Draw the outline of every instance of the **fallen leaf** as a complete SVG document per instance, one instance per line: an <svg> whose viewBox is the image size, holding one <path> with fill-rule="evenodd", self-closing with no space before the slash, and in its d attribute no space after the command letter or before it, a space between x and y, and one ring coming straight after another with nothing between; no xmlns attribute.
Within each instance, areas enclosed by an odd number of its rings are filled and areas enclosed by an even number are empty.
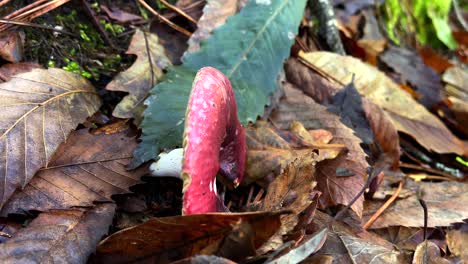
<svg viewBox="0 0 468 264"><path fill-rule="evenodd" d="M292 122L296 126L292 126L287 130L278 130L267 122L259 121L254 125L246 129L246 140L248 148L246 169L243 184L249 184L255 181L262 179L270 174L278 175L282 173L286 166L293 162L295 159L313 155L315 155L315 162L327 159L332 159L336 157L343 148L339 146L328 145L317 143L299 122ZM309 135L309 138L304 138L301 134Z"/></svg>
<svg viewBox="0 0 468 264"><path fill-rule="evenodd" d="M416 249L414 254L412 263L415 264L448 264L453 263L448 260L441 257L440 253L440 249L437 245L432 242L428 241L425 241L418 245Z"/></svg>
<svg viewBox="0 0 468 264"><path fill-rule="evenodd" d="M112 223L112 219L114 214L115 206L111 204L101 204L92 209L53 210L53 211L42 213L26 227L16 232L13 237L6 242L0 245L0 258L3 263L86 263L89 255L95 251L96 246L103 235L107 233L109 227Z"/></svg>
<svg viewBox="0 0 468 264"><path fill-rule="evenodd" d="M427 203L428 213L428 227L437 227L450 226L451 223L460 222L464 219L468 218L468 207L465 205L468 204L468 184L461 182L452 182L448 181L439 183L425 182L417 182L424 194L422 198ZM415 195L405 199L396 200L374 223L371 227L372 229L383 228L391 226L420 227L424 226L424 219L423 210ZM366 209L363 217L365 222L381 206L382 202L369 201L369 205Z"/></svg>
<svg viewBox="0 0 468 264"><path fill-rule="evenodd" d="M360 94L364 96L372 102L379 106L387 112L398 131L404 132L410 135L419 143L427 149L440 153L453 153L462 154L464 150L463 144L457 137L452 134L442 122L414 100L410 95L403 91L393 82L390 79L373 67L349 56L343 56L327 52L300 53L300 58L308 63L332 76L342 83L348 83L351 79L353 74L355 74L355 84Z"/></svg>
<svg viewBox="0 0 468 264"><path fill-rule="evenodd" d="M448 60L437 53L431 48L429 47L425 47L419 50L419 54L422 59L426 65L427 65L433 69L438 73L440 74L442 73L449 68L453 66Z"/></svg>
<svg viewBox="0 0 468 264"><path fill-rule="evenodd" d="M424 241L424 232L423 228L413 228L401 226L392 226L385 228L371 230L375 233L392 243L398 248L402 250L414 251L418 245ZM429 237L434 229L428 228L427 236Z"/></svg>
<svg viewBox="0 0 468 264"><path fill-rule="evenodd" d="M109 8L105 5L100 5L101 9L112 19L118 22L123 23L129 23L134 21L143 20L143 18L139 16L125 11L115 7L111 7Z"/></svg>
<svg viewBox="0 0 468 264"><path fill-rule="evenodd" d="M341 153L336 159L322 161L317 164L315 177L318 184L318 190L322 192L320 199L320 204L321 208L339 205L347 205L360 191L363 187L365 178L367 177L367 170L368 164L366 160L366 156L360 145L361 141L353 133L353 131L340 122L339 117L327 111L325 107L318 104L288 83L283 86L285 92L285 96L280 102L277 109L272 112L270 119L274 125L281 129L287 128L292 121L299 121L304 125L306 129L325 129L330 131L334 136L331 144L345 144L348 150L348 153ZM360 217L362 213L363 203L363 197L361 197L352 205L351 209ZM341 176L339 171L346 171L349 176Z"/></svg>
<svg viewBox="0 0 468 264"><path fill-rule="evenodd" d="M193 257L192 257L173 262L171 263L174 264L202 264L206 263L223 264L236 264L236 262L234 262L228 259L211 255L198 255Z"/></svg>
<svg viewBox="0 0 468 264"><path fill-rule="evenodd" d="M34 63L23 62L25 63L13 63L2 65L0 68L0 82L3 81L8 81L15 75L28 72L34 69L43 67L38 64Z"/></svg>
<svg viewBox="0 0 468 264"><path fill-rule="evenodd" d="M3 154L0 160L0 191L1 195L0 202L0 208L13 193L16 189L24 188L36 172L42 167L47 167L50 160L58 146L65 141L68 135L77 125L96 112L100 105L100 98L90 83L78 75L62 70L51 68L47 70L37 69L30 72L15 76L10 81L0 84L0 105L2 109L0 113L0 119L4 120L0 132L0 149Z"/></svg>
<svg viewBox="0 0 468 264"><path fill-rule="evenodd" d="M9 62L16 63L22 60L24 55L23 46L23 41L21 35L21 33L15 31L4 34L0 37L0 58L1 58Z"/></svg>
<svg viewBox="0 0 468 264"><path fill-rule="evenodd" d="M280 216L285 212L256 212L254 213L217 213L157 218L153 218L142 224L115 233L101 242L97 250L97 254L93 260L103 262L121 263L135 261L146 261L154 263L166 263L200 254L209 255L216 253L222 244L226 236L231 233L234 225L244 222L250 224L255 231L255 235L253 243L256 248L260 247L280 226Z"/></svg>
<svg viewBox="0 0 468 264"><path fill-rule="evenodd" d="M339 235L339 236L347 250L349 255L353 261L353 263L389 263L387 264L402 263L400 264L406 263L400 257L401 253L395 250L390 250L386 248L368 241L351 236L347 235Z"/></svg>
<svg viewBox="0 0 468 264"><path fill-rule="evenodd" d="M295 58L289 58L285 64L285 71L287 80L293 84L303 92L310 97L316 102L322 104L327 104L331 102L333 95L341 89L337 85L320 76Z"/></svg>
<svg viewBox="0 0 468 264"><path fill-rule="evenodd" d="M318 251L322 247L325 242L327 238L327 233L328 229L325 228L320 231L310 236L300 245L295 248L291 249L289 252L278 258L269 263L281 264L282 263L299 263L305 259L312 254Z"/></svg>
<svg viewBox="0 0 468 264"><path fill-rule="evenodd" d="M146 172L145 167L132 171L127 171L126 166L131 160L133 151L137 144L135 137L127 137L125 132L109 134L92 135L85 128L71 133L67 141L58 148L48 167L39 171L22 191L17 191L5 204L0 214L4 216L12 213L21 214L29 210L47 211L53 209L66 209L81 206L92 206L94 201L112 201L111 196L115 194L129 193L129 187L140 183L140 179Z"/></svg>
<svg viewBox="0 0 468 264"><path fill-rule="evenodd" d="M312 192L317 183L314 181L315 163L314 158L315 154L311 153L292 162L286 167L283 173L277 177L268 187L267 193L262 203L261 210L266 211L285 209L291 210L294 213L281 216L281 227L269 241L261 248L261 252L267 252L271 250L275 250L284 243L282 237L294 229L298 222L298 215L306 209L313 201Z"/></svg>
<svg viewBox="0 0 468 264"><path fill-rule="evenodd" d="M455 97L466 102L468 101L468 86L465 84L468 83L468 70L457 67L452 67L445 71L442 77L443 80L446 84L445 88L448 95Z"/></svg>
<svg viewBox="0 0 468 264"><path fill-rule="evenodd" d="M126 53L136 55L137 59L130 68L125 71L118 74L106 87L107 90L114 91L120 91L129 93L115 108L112 115L119 118L135 118L138 124L141 121L144 108L143 102L146 98L150 89L158 83L163 74L163 70L171 64L165 53L164 49L159 43L157 35L150 33L146 33L138 29L133 36L130 44Z"/></svg>
<svg viewBox="0 0 468 264"><path fill-rule="evenodd" d="M191 53L200 50L200 43L210 37L213 30L224 24L227 18L235 14L239 9L241 0L208 0L203 10L203 14L198 21L197 25L197 29L192 35L188 41L188 47L187 52Z"/></svg>
<svg viewBox="0 0 468 264"><path fill-rule="evenodd" d="M468 261L468 252L466 249L466 245L468 245L468 225L465 221L465 223L457 224L456 225L460 226L447 231L446 237L447 243L451 253L456 256L460 257L462 261L463 262L467 263Z"/></svg>
<svg viewBox="0 0 468 264"><path fill-rule="evenodd" d="M435 107L438 103L442 101L444 96L440 77L433 69L425 65L424 63L417 53L406 49L390 46L385 52L380 55L380 60L400 75L403 83L407 82L411 84L422 97L417 100L429 109Z"/></svg>

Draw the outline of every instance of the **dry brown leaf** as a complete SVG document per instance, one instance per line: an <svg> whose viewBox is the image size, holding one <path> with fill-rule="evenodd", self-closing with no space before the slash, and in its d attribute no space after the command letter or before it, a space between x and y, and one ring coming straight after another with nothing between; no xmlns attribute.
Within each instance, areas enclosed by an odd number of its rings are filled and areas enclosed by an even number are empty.
<svg viewBox="0 0 468 264"><path fill-rule="evenodd" d="M103 235L107 233L109 227L112 223L115 207L113 204L101 204L92 209L55 210L41 214L35 219L25 228L18 231L6 243L0 244L0 258L2 263L77 263L86 263L89 255L95 251L96 246Z"/></svg>
<svg viewBox="0 0 468 264"><path fill-rule="evenodd" d="M442 77L442 79L446 84L445 88L448 95L455 97L463 101L468 101L468 86L466 85L468 82L468 70L464 69L460 67L452 67L445 71Z"/></svg>
<svg viewBox="0 0 468 264"><path fill-rule="evenodd" d="M427 149L440 153L453 153L462 154L464 150L463 144L457 137L453 135L441 121L413 99L410 95L403 91L392 81L377 69L354 58L327 52L314 52L310 53L301 53L300 58L308 63L334 77L342 83L347 83L351 81L353 73L355 76L355 84L360 94L386 111L397 129L410 135L419 143Z"/></svg>
<svg viewBox="0 0 468 264"><path fill-rule="evenodd" d="M453 263L448 260L441 257L440 252L440 248L434 243L430 241L425 241L418 245L416 249L414 254L412 263L415 264L448 264Z"/></svg>
<svg viewBox="0 0 468 264"><path fill-rule="evenodd" d="M306 209L313 201L312 192L316 184L314 175L316 162L314 153L310 153L309 155L301 157L290 163L280 175L268 186L267 194L263 200L261 210L266 211L270 211L284 209L292 210L293 214L283 215L281 218L282 225L272 238L261 248L261 252L266 252L276 249L284 243L282 237L294 229L298 222L298 215Z"/></svg>
<svg viewBox="0 0 468 264"><path fill-rule="evenodd" d="M332 159L336 157L342 149L340 146L327 146L326 143L320 143L298 122L292 122L292 126L287 130L279 130L266 122L258 121L255 125L246 129L246 139L248 148L247 155L247 162L245 176L242 184L248 184L261 179L271 174L274 176L281 174L286 166L298 158L315 155L315 162L327 159Z"/></svg>
<svg viewBox="0 0 468 264"><path fill-rule="evenodd" d="M137 144L135 137L128 137L125 132L94 135L89 133L86 128L71 133L66 143L60 146L49 164L49 168L40 170L23 190L15 193L4 206L0 214L4 216L13 213L19 214L31 210L47 211L53 209L66 209L79 206L92 206L94 201L112 201L111 196L115 194L129 193L130 186L140 183L140 177L147 173L144 167L133 171L127 171L126 166L132 158L132 153Z"/></svg>
<svg viewBox="0 0 468 264"><path fill-rule="evenodd" d="M0 68L0 82L4 81L8 81L15 75L28 72L34 69L38 68L42 68L42 66L36 63L31 63L25 62L23 63L13 63L2 65Z"/></svg>
<svg viewBox="0 0 468 264"><path fill-rule="evenodd" d="M384 159L391 165L392 169L397 169L399 165L400 157L401 153L400 149L399 136L397 131L390 118L387 113L378 106L365 98L362 98L362 106L365 113L367 119L373 132L375 141L380 147L384 155Z"/></svg>
<svg viewBox="0 0 468 264"><path fill-rule="evenodd" d="M426 202L428 210L428 227L449 226L451 223L460 222L468 218L468 194L468 184L461 182L452 182L448 181L439 183L425 182L417 182L423 193L422 199ZM396 200L374 223L371 227L372 229L383 228L392 226L420 227L424 226L424 219L423 210L415 195L405 199ZM381 206L381 202L369 201L369 205L364 212L364 223Z"/></svg>
<svg viewBox="0 0 468 264"><path fill-rule="evenodd" d="M141 121L142 115L144 108L143 102L146 98L150 89L159 81L163 74L163 69L170 65L170 60L166 57L164 49L159 43L157 35L150 33L146 33L138 29L133 36L126 54L133 54L137 56L137 59L130 68L114 77L113 81L106 86L106 89L112 91L120 91L129 93L116 107L113 112L113 116L121 118L134 118L137 122Z"/></svg>
<svg viewBox="0 0 468 264"><path fill-rule="evenodd" d="M203 10L203 14L200 18L197 24L197 29L192 35L188 41L188 47L187 52L191 53L200 50L200 43L211 36L211 32L215 29L224 24L227 18L235 14L240 8L241 0L208 0Z"/></svg>
<svg viewBox="0 0 468 264"><path fill-rule="evenodd" d="M110 8L105 5L101 5L100 8L112 19L117 21L121 23L129 23L133 21L143 20L144 19L140 16L130 13L127 12L116 7L111 5Z"/></svg>
<svg viewBox="0 0 468 264"><path fill-rule="evenodd" d="M166 263L200 254L209 255L215 254L222 247L226 237L233 231L234 226L243 223L248 223L255 232L253 243L255 248L260 247L280 226L280 216L285 212L257 212L253 213L217 213L156 218L151 219L143 224L119 231L102 241L97 250L95 261L118 263L129 262L137 260L152 263Z"/></svg>
<svg viewBox="0 0 468 264"><path fill-rule="evenodd" d="M447 243L451 253L461 258L463 262L468 263L468 251L466 247L468 244L468 224L464 223L459 229L454 229L447 231L446 237Z"/></svg>
<svg viewBox="0 0 468 264"><path fill-rule="evenodd" d="M16 32L10 32L1 36L0 37L0 58L1 58L9 62L16 63L22 60L24 54L21 33L14 31Z"/></svg>
<svg viewBox="0 0 468 264"><path fill-rule="evenodd" d="M0 150L3 154L0 159L0 208L16 189L24 188L36 172L42 167L47 167L49 161L60 144L65 141L69 133L80 123L93 114L100 107L100 98L90 83L85 79L78 75L62 70L51 68L47 70L37 69L30 72L15 76L10 81L0 84L0 117L2 124L0 131Z"/></svg>
<svg viewBox="0 0 468 264"><path fill-rule="evenodd" d="M395 250L388 249L382 246L375 244L370 241L365 240L355 237L347 235L339 235L339 237L343 243L347 250L349 255L352 259L354 263L386 263L391 264L402 263L400 264L406 263L400 257L401 253Z"/></svg>
<svg viewBox="0 0 468 264"><path fill-rule="evenodd" d="M347 205L359 192L363 187L365 178L367 177L367 169L368 165L365 154L360 146L360 140L353 133L353 131L341 123L338 116L328 112L325 107L318 104L295 88L289 83L284 84L285 96L280 102L277 109L273 111L270 117L271 121L280 129L284 129L288 127L292 121L300 121L308 129L325 129L331 131L334 137L331 143L336 144L345 144L348 150L348 153L341 153L336 159L322 161L317 164L315 177L318 184L318 188L322 193L320 200L320 204L322 208L339 205ZM363 203L363 197L360 197L351 207L354 212L360 217L362 213Z"/></svg>

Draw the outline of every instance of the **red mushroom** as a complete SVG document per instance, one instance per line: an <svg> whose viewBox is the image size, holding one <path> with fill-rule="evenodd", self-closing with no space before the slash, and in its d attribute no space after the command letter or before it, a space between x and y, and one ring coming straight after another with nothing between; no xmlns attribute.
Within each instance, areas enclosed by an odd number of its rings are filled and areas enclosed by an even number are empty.
<svg viewBox="0 0 468 264"><path fill-rule="evenodd" d="M229 81L221 72L211 67L206 67L199 70L194 81L187 108L183 141L184 152L181 176L184 182L183 193L183 215L194 214L227 210L221 198L217 196L216 183L217 172L236 187L242 179L245 167L246 151L245 132L238 119L235 96Z"/></svg>

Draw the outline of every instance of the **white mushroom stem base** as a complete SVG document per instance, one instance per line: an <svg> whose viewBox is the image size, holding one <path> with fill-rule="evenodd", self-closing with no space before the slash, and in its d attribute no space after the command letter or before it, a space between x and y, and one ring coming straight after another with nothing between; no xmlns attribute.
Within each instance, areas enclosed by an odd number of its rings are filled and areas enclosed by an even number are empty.
<svg viewBox="0 0 468 264"><path fill-rule="evenodd" d="M171 151L167 153L160 153L158 157L159 159L155 162L150 165L150 175L157 177L173 177L181 179L182 164L183 154L183 148L179 148Z"/></svg>

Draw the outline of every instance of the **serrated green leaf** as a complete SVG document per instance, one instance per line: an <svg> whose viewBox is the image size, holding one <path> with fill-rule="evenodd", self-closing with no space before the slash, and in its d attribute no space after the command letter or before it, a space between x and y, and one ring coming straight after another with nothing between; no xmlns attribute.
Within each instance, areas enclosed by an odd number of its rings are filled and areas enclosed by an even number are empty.
<svg viewBox="0 0 468 264"><path fill-rule="evenodd" d="M293 43L304 9L306 0L263 1L252 0L243 8L239 14L228 19L227 23L214 32L213 36L203 43L199 52L185 55L183 65L170 68L165 80L152 89L151 96L145 103L147 107L141 127L143 131L142 140L134 156L133 166L137 166L150 159L155 158L160 149L174 147L181 144L185 112L193 78L199 69L206 66L214 67L221 71L230 79L236 95L239 118L243 124L253 121L264 112L264 106L269 103L269 97L277 87L276 80L284 61L289 55L290 47Z"/></svg>

